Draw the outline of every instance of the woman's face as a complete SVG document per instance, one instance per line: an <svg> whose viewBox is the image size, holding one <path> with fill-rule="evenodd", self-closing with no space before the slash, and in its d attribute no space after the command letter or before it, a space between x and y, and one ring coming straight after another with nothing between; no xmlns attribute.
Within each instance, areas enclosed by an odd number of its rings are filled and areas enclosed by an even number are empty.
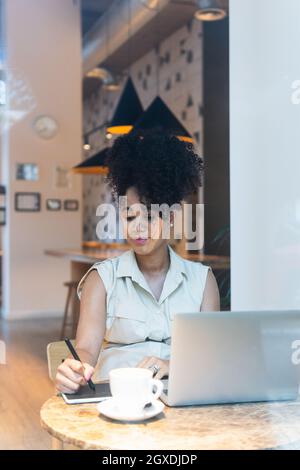
<svg viewBox="0 0 300 470"><path fill-rule="evenodd" d="M127 204L122 207L121 213L121 217L123 225L124 234L129 244L137 254L149 254L160 246L166 243L166 239L162 239L163 225L165 223L158 213L146 208L141 202L137 192L134 187L130 187L126 192Z"/></svg>

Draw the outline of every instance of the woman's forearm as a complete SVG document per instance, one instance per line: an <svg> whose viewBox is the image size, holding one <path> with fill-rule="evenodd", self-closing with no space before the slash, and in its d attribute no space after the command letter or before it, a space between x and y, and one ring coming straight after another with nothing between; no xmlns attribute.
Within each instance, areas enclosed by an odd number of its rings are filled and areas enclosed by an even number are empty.
<svg viewBox="0 0 300 470"><path fill-rule="evenodd" d="M82 362L83 363L87 363L94 367L96 366L98 359L98 355L94 354L90 352L85 349L81 349L80 347L76 347L76 351ZM68 356L71 358L72 358L72 356Z"/></svg>
<svg viewBox="0 0 300 470"><path fill-rule="evenodd" d="M106 331L106 291L103 283L97 271L93 270L88 275L82 290L80 305L80 313L78 326L76 336L76 349L82 362L85 362L94 367L97 363Z"/></svg>

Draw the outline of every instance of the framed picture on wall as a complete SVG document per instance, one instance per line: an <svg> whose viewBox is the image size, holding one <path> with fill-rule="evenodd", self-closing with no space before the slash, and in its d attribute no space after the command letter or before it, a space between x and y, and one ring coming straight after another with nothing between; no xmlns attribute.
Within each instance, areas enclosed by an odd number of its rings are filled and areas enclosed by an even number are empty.
<svg viewBox="0 0 300 470"><path fill-rule="evenodd" d="M66 165L56 165L54 169L54 188L57 189L71 189L72 185L72 182L70 169L71 168Z"/></svg>
<svg viewBox="0 0 300 470"><path fill-rule="evenodd" d="M15 210L21 212L38 212L40 211L41 201L41 197L40 193L34 192L19 192L15 193Z"/></svg>
<svg viewBox="0 0 300 470"><path fill-rule="evenodd" d="M62 204L60 199L47 199L46 202L46 209L50 211L60 211L61 209Z"/></svg>
<svg viewBox="0 0 300 470"><path fill-rule="evenodd" d="M31 163L17 163L16 166L16 178L17 180L36 181L39 179L39 169L37 164Z"/></svg>
<svg viewBox="0 0 300 470"><path fill-rule="evenodd" d="M69 211L77 211L79 208L79 201L77 200L71 199L67 199L69 200L64 200L64 210Z"/></svg>
<svg viewBox="0 0 300 470"><path fill-rule="evenodd" d="M5 225L6 221L6 208L4 207L0 207L0 226L1 226Z"/></svg>

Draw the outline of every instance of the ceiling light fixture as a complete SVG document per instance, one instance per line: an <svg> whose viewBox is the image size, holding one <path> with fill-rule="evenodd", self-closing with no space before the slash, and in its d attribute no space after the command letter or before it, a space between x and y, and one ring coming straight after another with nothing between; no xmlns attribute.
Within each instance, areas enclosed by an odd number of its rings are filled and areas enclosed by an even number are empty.
<svg viewBox="0 0 300 470"><path fill-rule="evenodd" d="M157 128L162 129L169 133L176 136L179 140L187 142L193 143L192 137L172 112L163 101L160 96L157 96L135 124L134 129L139 130Z"/></svg>
<svg viewBox="0 0 300 470"><path fill-rule="evenodd" d="M108 173L108 168L106 164L106 160L108 151L108 147L105 148L93 156L84 160L84 161L72 168L72 172L79 174L102 174L104 175Z"/></svg>
<svg viewBox="0 0 300 470"><path fill-rule="evenodd" d="M228 5L226 0L196 0L196 3L199 8L195 13L194 16L197 20L204 21L215 21L224 19L227 15L227 9Z"/></svg>
<svg viewBox="0 0 300 470"><path fill-rule="evenodd" d="M138 118L140 117L143 112L143 109L139 98L132 81L129 77L125 86L113 117L106 132L113 134L125 134L130 132Z"/></svg>
<svg viewBox="0 0 300 470"><path fill-rule="evenodd" d="M91 146L90 144L87 136L84 137L84 142L83 147L85 151L87 151L91 150Z"/></svg>
<svg viewBox="0 0 300 470"><path fill-rule="evenodd" d="M111 72L106 69L102 67L96 67L87 73L86 76L88 78L93 78L101 80L105 89L111 91L115 91L119 89L120 87L119 83L117 81L111 73Z"/></svg>

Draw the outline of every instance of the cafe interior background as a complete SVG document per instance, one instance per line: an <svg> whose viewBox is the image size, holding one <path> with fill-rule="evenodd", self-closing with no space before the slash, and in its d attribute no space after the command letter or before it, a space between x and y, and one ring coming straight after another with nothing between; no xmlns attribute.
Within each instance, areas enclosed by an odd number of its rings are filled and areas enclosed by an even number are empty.
<svg viewBox="0 0 300 470"><path fill-rule="evenodd" d="M281 8L278 0L234 0L228 1L206 0L1 0L0 60L1 164L0 211L1 229L1 309L0 332L2 359L0 366L0 448L48 448L48 438L39 427L39 408L54 391L47 372L46 345L61 338L66 301L68 292L70 330L72 335L77 312L74 285L93 262L117 254L126 248L123 240L98 239L96 232L98 204L111 202L111 193L105 181L105 153L116 137L112 126L134 125L139 120L153 127L174 124L191 140L206 164L203 186L187 202L205 204L199 228L205 244L199 249L187 252L184 240L173 240L172 245L181 255L212 266L221 292L221 305L223 310L282 309L299 307L299 192L297 174L299 163L295 157L298 107L291 102L299 67L296 55L284 53L300 37L294 11L300 12L299 2L287 1L292 8ZM215 18L203 8L216 6L221 9Z"/></svg>

